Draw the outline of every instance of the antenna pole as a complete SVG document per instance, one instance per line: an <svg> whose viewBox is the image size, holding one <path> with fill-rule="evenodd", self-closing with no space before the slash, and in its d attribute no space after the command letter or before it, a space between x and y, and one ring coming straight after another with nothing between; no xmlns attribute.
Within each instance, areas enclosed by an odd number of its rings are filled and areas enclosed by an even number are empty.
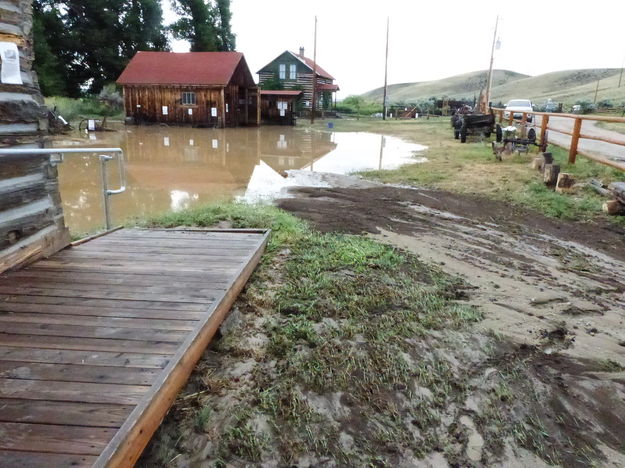
<svg viewBox="0 0 625 468"><path fill-rule="evenodd" d="M389 29L390 19L391 18L387 17L386 40L385 64L384 88L383 97L383 120L386 120L387 110L387 83L388 63L388 59L389 37Z"/></svg>
<svg viewBox="0 0 625 468"><path fill-rule="evenodd" d="M315 123L314 122L316 110L316 99L317 77L317 65L316 61L317 51L317 16L315 16L314 37L314 42L313 65L313 76L312 97L312 101L311 124Z"/></svg>

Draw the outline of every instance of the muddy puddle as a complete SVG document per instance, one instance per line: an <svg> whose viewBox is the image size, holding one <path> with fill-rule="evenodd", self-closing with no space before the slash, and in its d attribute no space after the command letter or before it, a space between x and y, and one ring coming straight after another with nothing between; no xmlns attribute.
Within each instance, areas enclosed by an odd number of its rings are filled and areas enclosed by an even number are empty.
<svg viewBox="0 0 625 468"><path fill-rule="evenodd" d="M288 127L274 127L223 129L205 129L158 127L126 127L114 132L103 132L59 138L52 143L56 147L121 147L124 151L125 192L110 198L112 224L120 224L130 218L148 216L170 210L178 211L200 203L233 200L252 202L284 196L284 189L293 186L329 187L354 182L341 180L340 175L371 169L392 169L407 163L426 162L419 154L425 147L390 136L359 132L346 133L313 131ZM66 223L73 233L88 233L101 228L104 223L100 162L95 154L67 155L59 168L61 192L65 210ZM108 163L109 188L115 189L120 185L117 161Z"/></svg>

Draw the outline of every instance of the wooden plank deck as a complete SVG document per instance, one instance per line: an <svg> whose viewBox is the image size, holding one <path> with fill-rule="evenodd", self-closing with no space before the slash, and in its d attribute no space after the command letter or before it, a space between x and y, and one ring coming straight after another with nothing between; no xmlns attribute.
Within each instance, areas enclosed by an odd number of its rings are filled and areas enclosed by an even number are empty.
<svg viewBox="0 0 625 468"><path fill-rule="evenodd" d="M128 230L124 229L59 252L24 269L0 274L0 467L28 466L133 466L260 259L269 235L266 231Z"/></svg>

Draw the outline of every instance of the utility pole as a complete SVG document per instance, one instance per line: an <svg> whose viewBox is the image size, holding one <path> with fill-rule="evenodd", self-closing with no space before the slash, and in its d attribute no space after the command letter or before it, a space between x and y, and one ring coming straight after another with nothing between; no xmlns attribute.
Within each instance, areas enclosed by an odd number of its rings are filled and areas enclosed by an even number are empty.
<svg viewBox="0 0 625 468"><path fill-rule="evenodd" d="M491 90L492 86L493 74L494 52L496 43L498 24L498 15L496 21L491 51L490 64L488 75L486 92L485 99L485 103L487 107L490 100ZM483 109L483 113L487 111L487 109Z"/></svg>
<svg viewBox="0 0 625 468"><path fill-rule="evenodd" d="M594 102L596 105L598 92L599 87L600 79L599 80L598 78L597 83L594 96Z"/></svg>
<svg viewBox="0 0 625 468"><path fill-rule="evenodd" d="M620 75L619 80L618 86L620 89L621 85L623 76L623 69L625 65L625 58L624 58L622 63Z"/></svg>
<svg viewBox="0 0 625 468"><path fill-rule="evenodd" d="M311 121L311 125L314 123L316 108L316 99L317 77L317 66L316 62L317 50L317 16L315 16L314 37L313 67L313 73L312 96Z"/></svg>
<svg viewBox="0 0 625 468"><path fill-rule="evenodd" d="M389 35L389 29L390 19L391 18L387 17L386 41L385 64L384 88L383 97L383 120L386 120L387 110L387 83L388 61L388 57Z"/></svg>

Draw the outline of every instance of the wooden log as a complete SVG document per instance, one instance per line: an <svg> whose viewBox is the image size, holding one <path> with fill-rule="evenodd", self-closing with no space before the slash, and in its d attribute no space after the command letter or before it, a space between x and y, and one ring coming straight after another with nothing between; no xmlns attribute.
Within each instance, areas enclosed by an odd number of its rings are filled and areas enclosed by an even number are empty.
<svg viewBox="0 0 625 468"><path fill-rule="evenodd" d="M560 166L552 164L545 164L544 169L543 176L543 180L545 184L549 187L554 187L556 184L559 172L560 172Z"/></svg>
<svg viewBox="0 0 625 468"><path fill-rule="evenodd" d="M603 211L610 215L625 215L625 204L624 204L617 200L611 200L604 203L602 207Z"/></svg>
<svg viewBox="0 0 625 468"><path fill-rule="evenodd" d="M542 156L545 162L545 164L553 164L553 156L551 152L543 152Z"/></svg>
<svg viewBox="0 0 625 468"><path fill-rule="evenodd" d="M563 193L568 193L572 191L575 184L575 179L571 174L567 173L559 173L557 178L556 187L556 192Z"/></svg>
<svg viewBox="0 0 625 468"><path fill-rule="evenodd" d="M588 186L594 190L594 191L603 196L609 196L613 193L610 190L606 189L604 185L602 183L595 179L588 181Z"/></svg>
<svg viewBox="0 0 625 468"><path fill-rule="evenodd" d="M609 190L614 194L615 198L621 202L621 203L625 204L625 182L614 182L609 185Z"/></svg>
<svg viewBox="0 0 625 468"><path fill-rule="evenodd" d="M542 156L537 156L532 162L532 169L537 170L541 172L543 171L545 163L544 157Z"/></svg>

